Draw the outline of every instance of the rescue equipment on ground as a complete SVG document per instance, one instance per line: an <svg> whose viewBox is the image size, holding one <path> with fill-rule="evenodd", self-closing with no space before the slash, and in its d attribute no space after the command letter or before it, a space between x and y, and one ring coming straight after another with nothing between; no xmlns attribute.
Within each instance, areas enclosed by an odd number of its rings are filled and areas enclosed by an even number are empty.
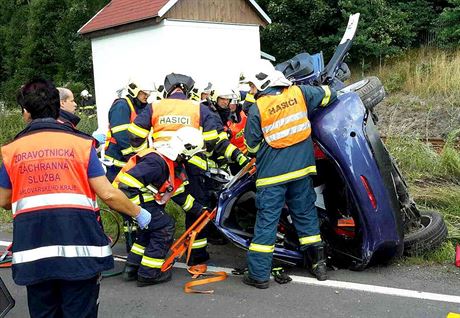
<svg viewBox="0 0 460 318"><path fill-rule="evenodd" d="M183 234L170 248L171 254L165 261L160 271L165 272L171 269L175 262L187 252L186 263L188 263L191 253L193 244L197 235L201 232L206 225L215 218L217 212L216 208L212 211L204 211L200 216ZM195 293L210 294L214 292L213 290L194 290L192 287L225 280L227 277L227 273L223 272L207 272L207 266L203 263L198 265L192 266L187 270L193 275L192 278L195 279L201 276L213 276L210 278L205 278L186 283L183 290L187 293Z"/></svg>

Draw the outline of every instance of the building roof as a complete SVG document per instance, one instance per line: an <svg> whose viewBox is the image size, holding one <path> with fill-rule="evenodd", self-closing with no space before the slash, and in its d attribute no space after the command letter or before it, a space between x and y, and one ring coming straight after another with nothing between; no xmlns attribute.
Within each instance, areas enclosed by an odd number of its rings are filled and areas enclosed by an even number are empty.
<svg viewBox="0 0 460 318"><path fill-rule="evenodd" d="M111 28L132 23L155 18L161 18L180 0L136 0L135 5L133 5L133 0L113 0L103 8L84 25L78 30L78 34L86 34ZM247 0L251 5L267 23L271 23L271 20L268 16L254 0Z"/></svg>

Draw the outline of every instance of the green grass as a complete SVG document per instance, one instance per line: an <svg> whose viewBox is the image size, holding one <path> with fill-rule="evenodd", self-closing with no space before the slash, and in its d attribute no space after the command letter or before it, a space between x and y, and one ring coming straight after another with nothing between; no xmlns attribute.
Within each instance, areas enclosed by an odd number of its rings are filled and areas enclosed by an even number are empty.
<svg viewBox="0 0 460 318"><path fill-rule="evenodd" d="M352 81L357 80L363 76L375 75L379 77L384 85L387 92L393 93L400 92L411 94L425 98L429 98L433 96L440 96L452 100L457 100L460 96L460 50L446 51L430 47L424 47L407 51L403 56L399 56L386 60L380 65L364 70L361 66L352 67Z"/></svg>
<svg viewBox="0 0 460 318"><path fill-rule="evenodd" d="M4 114L0 114L0 145L3 145L13 139L13 137L25 127L25 125L22 119L22 116L19 110L11 110Z"/></svg>
<svg viewBox="0 0 460 318"><path fill-rule="evenodd" d="M410 264L437 263L452 263L454 259L455 249L455 245L460 242L460 153L452 147L454 136L458 133L454 132L450 137L446 145L441 153L436 153L431 146L412 139L402 138L391 138L386 142L390 152L395 157L409 184L409 189L411 194L420 208L439 211L443 215L449 230L448 240L438 249L422 256L409 258L404 261Z"/></svg>

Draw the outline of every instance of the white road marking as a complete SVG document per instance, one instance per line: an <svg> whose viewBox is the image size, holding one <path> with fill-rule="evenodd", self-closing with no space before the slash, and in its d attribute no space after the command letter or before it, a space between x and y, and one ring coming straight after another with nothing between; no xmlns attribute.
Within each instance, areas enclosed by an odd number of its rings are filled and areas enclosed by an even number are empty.
<svg viewBox="0 0 460 318"><path fill-rule="evenodd" d="M410 298L436 301L460 304L460 296L432 293L427 292L396 288L373 285L340 281L333 280L319 281L314 278L292 275L290 275L292 282L309 285L334 288L360 291L364 292L382 294L392 296L396 296ZM233 276L231 268L208 266L208 271L222 271ZM185 269L189 266L185 264L176 262L173 267ZM125 262L126 260L120 257L114 256L115 261ZM0 241L0 246L7 246L12 242Z"/></svg>
<svg viewBox="0 0 460 318"><path fill-rule="evenodd" d="M331 280L323 281L319 281L314 278L292 275L290 275L292 282L297 283L311 285L334 288L352 290L381 294L392 296L396 296L419 299L453 303L457 303L460 304L460 296L432 293L412 290L387 287L357 283ZM221 267L208 266L208 271L223 271L230 275L235 276L231 273L233 269ZM180 263L176 262L174 267L179 268L186 269L189 267L184 263ZM119 258L115 258L116 260L125 261L124 259Z"/></svg>
<svg viewBox="0 0 460 318"><path fill-rule="evenodd" d="M319 281L314 278L305 277L292 275L293 282L311 285L352 290L381 294L411 298L447 302L460 304L460 296L432 293L412 290L387 287L357 283L331 280L323 281Z"/></svg>

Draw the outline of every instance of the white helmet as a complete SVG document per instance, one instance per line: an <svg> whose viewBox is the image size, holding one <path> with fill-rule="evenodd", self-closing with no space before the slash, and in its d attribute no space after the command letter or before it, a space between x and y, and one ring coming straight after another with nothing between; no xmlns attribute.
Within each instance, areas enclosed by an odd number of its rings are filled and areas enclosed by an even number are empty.
<svg viewBox="0 0 460 318"><path fill-rule="evenodd" d="M217 99L219 98L230 99L228 100L236 99L238 98L237 94L235 94L234 90L233 90L229 88L220 87L215 90L214 90L212 95L210 96L212 101L217 102Z"/></svg>
<svg viewBox="0 0 460 318"><path fill-rule="evenodd" d="M157 101L162 100L164 96L164 85L159 85L158 87L154 84L153 89L148 100L149 104L150 103Z"/></svg>
<svg viewBox="0 0 460 318"><path fill-rule="evenodd" d="M183 127L176 131L169 141L158 145L156 148L157 151L171 160L177 160L178 155L183 155L186 160L192 157L196 154L200 152L204 151L204 142L203 137L201 131L195 128L191 127Z"/></svg>
<svg viewBox="0 0 460 318"><path fill-rule="evenodd" d="M194 100L199 102L202 101L202 94L207 94L211 95L213 91L213 86L211 82L209 82L205 85L195 85L195 86L190 92L190 99Z"/></svg>
<svg viewBox="0 0 460 318"><path fill-rule="evenodd" d="M138 79L130 79L126 87L127 94L132 97L135 98L138 96L139 92L143 91L144 92L148 94L149 94L154 90L154 86L153 81L150 83L146 81L141 81Z"/></svg>
<svg viewBox="0 0 460 318"><path fill-rule="evenodd" d="M89 90L84 89L80 94L81 97L86 98L90 98L93 96L87 91Z"/></svg>
<svg viewBox="0 0 460 318"><path fill-rule="evenodd" d="M292 83L286 79L282 73L276 70L272 64L267 60L261 59L249 70L241 74L240 79L240 83L243 84L250 83L254 84L258 91L263 91L269 87L278 86L290 86Z"/></svg>

